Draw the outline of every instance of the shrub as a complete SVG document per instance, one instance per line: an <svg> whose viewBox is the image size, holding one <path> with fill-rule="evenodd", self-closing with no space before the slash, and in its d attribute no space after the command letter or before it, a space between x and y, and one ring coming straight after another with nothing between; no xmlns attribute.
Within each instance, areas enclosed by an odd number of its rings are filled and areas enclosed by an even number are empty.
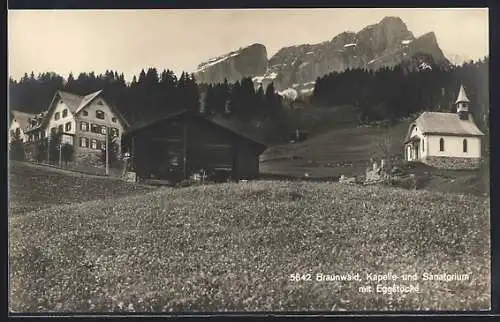
<svg viewBox="0 0 500 322"><path fill-rule="evenodd" d="M46 160L47 156L47 139L43 139L37 143L36 153L35 157L36 161L41 162Z"/></svg>
<svg viewBox="0 0 500 322"><path fill-rule="evenodd" d="M66 143L62 145L61 149L62 149L61 153L62 161L63 161L67 164L69 162L73 160L74 153L74 149L73 145Z"/></svg>

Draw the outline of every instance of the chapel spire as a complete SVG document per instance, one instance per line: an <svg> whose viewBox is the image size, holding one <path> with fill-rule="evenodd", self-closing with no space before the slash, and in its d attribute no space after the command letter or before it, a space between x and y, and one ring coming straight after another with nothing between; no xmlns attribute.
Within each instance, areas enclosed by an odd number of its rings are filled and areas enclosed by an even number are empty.
<svg viewBox="0 0 500 322"><path fill-rule="evenodd" d="M460 88L458 96L456 102L455 101L456 109L457 113L461 121L462 120L468 120L469 118L469 99L468 99L464 88L462 83Z"/></svg>

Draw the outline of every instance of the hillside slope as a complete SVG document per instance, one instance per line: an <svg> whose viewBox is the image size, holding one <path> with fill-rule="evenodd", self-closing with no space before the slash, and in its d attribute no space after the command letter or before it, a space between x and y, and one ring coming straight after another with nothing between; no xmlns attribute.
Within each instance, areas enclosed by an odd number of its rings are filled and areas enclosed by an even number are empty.
<svg viewBox="0 0 500 322"><path fill-rule="evenodd" d="M409 126L410 121L402 121L388 130L374 127L352 127L335 129L311 138L302 142L271 147L261 155L260 170L264 176L279 178L302 178L307 177L314 180L319 179L323 180L335 178L341 175L353 176L358 175L364 175L366 168L370 166L370 158L374 157L378 163L383 155L381 145L389 149L393 160L397 162L403 159L403 139ZM464 171L442 170L419 164L404 171L415 174L419 179L420 188L434 191L464 193L481 195L490 193L490 180L489 163L487 162L481 169Z"/></svg>
<svg viewBox="0 0 500 322"><path fill-rule="evenodd" d="M488 198L398 189L374 186L367 187L349 186L333 183L249 182L201 186L182 189L160 189L146 194L57 206L10 218L10 310L18 312L166 312L265 311L426 310L477 310L490 308L490 232L489 205ZM397 281L405 286L418 284L419 292L386 294L380 292L362 293L358 287L374 284L392 286L393 281L369 282L365 274L388 274L418 274L418 281ZM422 273L468 273L471 279L447 283L421 280ZM360 274L360 281L315 281L317 274ZM291 274L311 274L311 281L292 281Z"/></svg>
<svg viewBox="0 0 500 322"><path fill-rule="evenodd" d="M351 127L334 130L318 135L300 143L288 144L272 147L265 151L261 157L261 172L297 174L303 176L305 171L311 176L334 176L343 173L358 173L361 169L365 169L371 157L381 157L379 143L388 138L392 156L401 157L403 150L403 139L410 122L406 121L396 125L389 130L375 127Z"/></svg>

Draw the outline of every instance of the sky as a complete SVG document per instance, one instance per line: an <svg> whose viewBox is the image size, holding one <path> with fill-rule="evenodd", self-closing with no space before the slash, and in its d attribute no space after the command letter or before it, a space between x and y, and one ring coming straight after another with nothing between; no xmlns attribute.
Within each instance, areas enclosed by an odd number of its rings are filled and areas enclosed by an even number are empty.
<svg viewBox="0 0 500 322"><path fill-rule="evenodd" d="M266 46L269 58L281 48L287 46L319 43L330 39L344 31L358 32L366 26L379 22L384 16L398 16L405 22L409 30L417 37L431 31L435 32L439 45L445 54L461 55L471 59L481 58L489 54L488 13L487 8L379 9L344 9L338 8L302 9L280 9L150 10L8 10L8 61L9 75L18 80L24 73L53 71L65 77L71 72L76 76L81 72L103 73L107 69L123 72L128 81L143 68L155 67L159 70L169 69L180 75L181 71L194 72L198 64L211 58L254 43L260 43Z"/></svg>

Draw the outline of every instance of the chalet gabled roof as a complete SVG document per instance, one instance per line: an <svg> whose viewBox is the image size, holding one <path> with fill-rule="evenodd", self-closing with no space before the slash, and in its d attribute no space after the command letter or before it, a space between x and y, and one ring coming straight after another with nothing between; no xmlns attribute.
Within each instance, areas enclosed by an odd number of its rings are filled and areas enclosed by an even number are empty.
<svg viewBox="0 0 500 322"><path fill-rule="evenodd" d="M49 117L55 106L55 102L58 97L60 97L68 107L72 114L76 114L78 113L93 100L102 94L103 90L100 90L92 93L85 96L75 94L60 90L55 93L53 98L50 104L46 114L46 118L44 119L43 126L46 126L49 119ZM121 120L125 127L129 126L128 122L118 110L117 108L110 104L106 102L109 107L116 116Z"/></svg>
<svg viewBox="0 0 500 322"><path fill-rule="evenodd" d="M73 115L77 110L82 101L83 97L79 95L59 90L60 91L57 91L52 102L50 103L53 103L56 97L59 96L64 102Z"/></svg>
<svg viewBox="0 0 500 322"><path fill-rule="evenodd" d="M102 90L100 90L90 94L83 97L78 107L75 112L76 115L78 113L86 106L95 98L100 94L102 93Z"/></svg>
<svg viewBox="0 0 500 322"><path fill-rule="evenodd" d="M261 142L255 138L234 129L233 129L226 124L221 124L221 122L215 121L189 110L180 110L182 111L175 112L154 120L139 122L133 125L128 129L126 134L130 134L136 132L153 125L161 122L173 119L177 117L185 116L194 117L205 121L211 124L223 129L229 133L252 143L259 146L259 148L263 151L268 148L265 143Z"/></svg>
<svg viewBox="0 0 500 322"><path fill-rule="evenodd" d="M472 136L484 136L484 133L481 132L474 122L471 115L468 120L461 120L456 113L428 112L423 112L410 126L405 141L406 142L410 139L411 131L416 126L422 134L447 135Z"/></svg>

